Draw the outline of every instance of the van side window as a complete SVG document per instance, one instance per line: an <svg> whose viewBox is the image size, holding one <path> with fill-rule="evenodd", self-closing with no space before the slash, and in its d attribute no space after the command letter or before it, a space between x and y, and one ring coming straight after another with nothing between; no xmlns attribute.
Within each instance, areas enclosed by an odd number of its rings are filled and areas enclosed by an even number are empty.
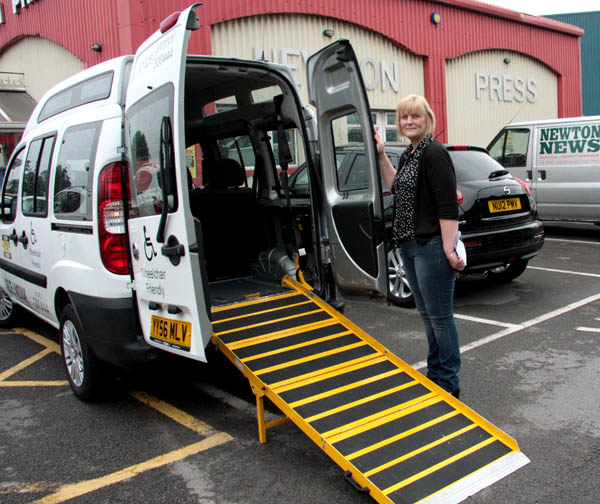
<svg viewBox="0 0 600 504"><path fill-rule="evenodd" d="M137 217L161 215L164 200L162 186L162 179L160 171L161 159L167 159L171 156L165 156L164 150L169 148L161 138L164 134L162 121L164 117L172 119L173 111L173 86L169 84L158 89L145 97L133 106L128 112L128 141L131 164L130 168L133 178L132 204L137 208ZM167 186L168 211L173 212L177 207L177 195L175 181L175 166L164 166Z"/></svg>
<svg viewBox="0 0 600 504"><path fill-rule="evenodd" d="M71 127L66 130L61 141L54 181L54 212L57 218L62 219L92 220L92 188L94 168L94 163L101 126L101 121L90 123Z"/></svg>
<svg viewBox="0 0 600 504"><path fill-rule="evenodd" d="M505 167L524 167L527 163L527 154L529 142L529 137L530 133L528 129L509 129L503 134L490 146L489 151L490 155Z"/></svg>
<svg viewBox="0 0 600 504"><path fill-rule="evenodd" d="M5 176L6 180L3 187L2 200L2 220L7 223L15 221L18 198L18 193L25 156L25 150L24 148L14 156L7 170L7 174Z"/></svg>
<svg viewBox="0 0 600 504"><path fill-rule="evenodd" d="M48 198L48 191L50 166L55 140L55 136L38 139L31 142L25 163L23 174L22 203L22 210L24 215L43 217L47 216Z"/></svg>

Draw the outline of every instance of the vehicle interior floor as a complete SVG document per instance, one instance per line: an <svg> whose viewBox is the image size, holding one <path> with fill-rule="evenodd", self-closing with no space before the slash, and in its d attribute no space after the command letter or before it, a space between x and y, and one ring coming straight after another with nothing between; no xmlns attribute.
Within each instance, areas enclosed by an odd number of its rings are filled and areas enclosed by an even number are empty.
<svg viewBox="0 0 600 504"><path fill-rule="evenodd" d="M281 285L281 281L247 276L249 277L237 278L214 282L208 284L209 288L210 302L211 307L215 307L233 303L246 301L280 293L288 290Z"/></svg>

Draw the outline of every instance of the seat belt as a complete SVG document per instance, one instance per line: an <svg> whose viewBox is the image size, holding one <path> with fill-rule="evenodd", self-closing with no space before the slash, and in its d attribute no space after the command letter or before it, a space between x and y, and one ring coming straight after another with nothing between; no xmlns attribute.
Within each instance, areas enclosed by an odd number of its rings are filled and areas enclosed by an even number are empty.
<svg viewBox="0 0 600 504"><path fill-rule="evenodd" d="M281 114L281 106L283 99L283 95L278 95L274 97L274 102L276 110L277 122L277 136L278 144L279 164L281 168L281 182L286 200L289 214L292 221L296 245L296 251L298 255L298 269L301 270L306 266L307 258L306 251L302 243L302 235L295 217L293 213L289 191L288 182L288 166L289 162L293 161L291 154L287 137L285 131Z"/></svg>

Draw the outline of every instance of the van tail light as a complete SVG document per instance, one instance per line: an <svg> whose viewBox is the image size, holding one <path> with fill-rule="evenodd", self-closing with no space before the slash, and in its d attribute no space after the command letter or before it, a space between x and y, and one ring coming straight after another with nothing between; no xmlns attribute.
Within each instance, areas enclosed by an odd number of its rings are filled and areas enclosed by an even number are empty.
<svg viewBox="0 0 600 504"><path fill-rule="evenodd" d="M461 205L463 202L463 192L458 189L456 190L457 196L457 200L459 205Z"/></svg>
<svg viewBox="0 0 600 504"><path fill-rule="evenodd" d="M128 274L127 245L123 199L122 166L119 162L107 165L102 170L99 177L98 198L98 222L100 253L103 264L110 271L116 274Z"/></svg>
<svg viewBox="0 0 600 504"><path fill-rule="evenodd" d="M528 196L532 196L531 190L529 186L526 182L521 179L517 177L514 177L515 180L524 188L528 195Z"/></svg>

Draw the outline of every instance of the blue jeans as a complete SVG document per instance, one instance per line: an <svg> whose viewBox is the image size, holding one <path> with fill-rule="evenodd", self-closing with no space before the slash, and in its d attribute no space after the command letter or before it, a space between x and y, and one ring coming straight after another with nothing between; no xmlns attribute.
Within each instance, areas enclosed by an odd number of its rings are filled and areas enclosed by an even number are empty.
<svg viewBox="0 0 600 504"><path fill-rule="evenodd" d="M424 245L420 245L414 240L401 243L400 247L406 276L414 297L415 303L424 323L429 346L427 358L427 377L449 392L456 390L459 385L458 374L461 363L458 335L453 312L453 300L456 272L450 265L444 253L441 236L436 236Z"/></svg>

